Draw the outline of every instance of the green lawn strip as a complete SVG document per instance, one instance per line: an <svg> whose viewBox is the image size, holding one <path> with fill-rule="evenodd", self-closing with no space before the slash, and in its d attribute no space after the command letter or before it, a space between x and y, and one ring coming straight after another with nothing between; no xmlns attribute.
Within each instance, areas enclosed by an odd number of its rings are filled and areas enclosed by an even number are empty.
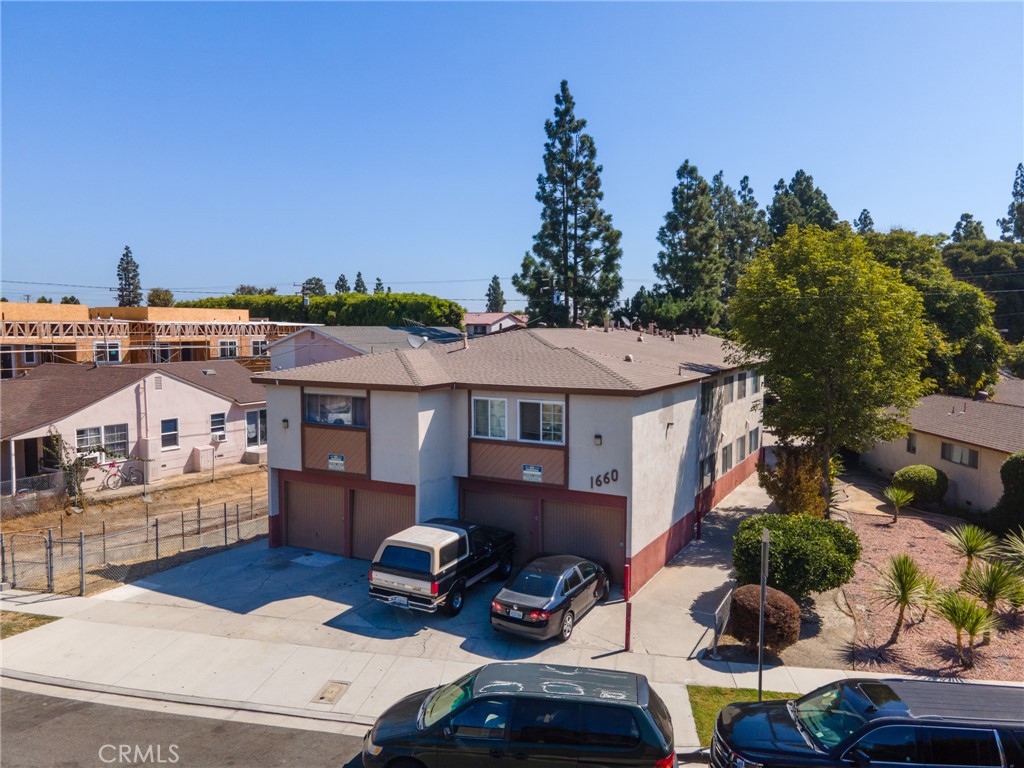
<svg viewBox="0 0 1024 768"><path fill-rule="evenodd" d="M757 702L757 690L748 688L731 688L712 686L707 687L687 685L687 687L697 731L701 746L706 747L710 746L715 722L721 709L728 704L736 702ZM769 691L763 691L762 700L786 700L799 698L801 694Z"/></svg>
<svg viewBox="0 0 1024 768"><path fill-rule="evenodd" d="M0 612L0 640L35 628L56 620L60 617L31 614L4 610Z"/></svg>

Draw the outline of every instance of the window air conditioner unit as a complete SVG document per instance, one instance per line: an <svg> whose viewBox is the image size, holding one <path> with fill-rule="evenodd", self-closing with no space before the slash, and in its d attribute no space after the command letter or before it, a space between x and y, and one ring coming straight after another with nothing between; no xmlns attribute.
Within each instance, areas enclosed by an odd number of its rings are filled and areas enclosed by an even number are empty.
<svg viewBox="0 0 1024 768"><path fill-rule="evenodd" d="M213 442L226 442L227 438L226 433L222 432L212 433L212 438Z"/></svg>

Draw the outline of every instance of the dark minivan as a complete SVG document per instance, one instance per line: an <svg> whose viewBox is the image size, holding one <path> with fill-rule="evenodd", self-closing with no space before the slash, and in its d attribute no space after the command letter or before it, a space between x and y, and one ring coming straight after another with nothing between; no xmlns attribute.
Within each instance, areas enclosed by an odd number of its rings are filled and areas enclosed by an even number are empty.
<svg viewBox="0 0 1024 768"><path fill-rule="evenodd" d="M823 687L793 701L729 704L719 713L711 748L711 762L714 768L864 768L868 766L918 768L1024 768L1024 687L901 679L847 679Z"/></svg>
<svg viewBox="0 0 1024 768"><path fill-rule="evenodd" d="M677 765L669 711L643 675L619 671L530 663L493 663L477 669L447 685L409 695L384 712L364 738L362 758L364 768L468 768L528 765L532 768L564 768L569 765L623 768L669 768Z"/></svg>

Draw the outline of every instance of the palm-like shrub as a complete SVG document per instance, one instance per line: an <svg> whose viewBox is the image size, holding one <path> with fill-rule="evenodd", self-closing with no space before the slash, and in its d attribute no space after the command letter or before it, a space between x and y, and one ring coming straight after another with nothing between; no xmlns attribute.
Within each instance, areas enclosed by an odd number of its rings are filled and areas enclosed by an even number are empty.
<svg viewBox="0 0 1024 768"><path fill-rule="evenodd" d="M998 553L998 540L993 534L975 525L964 524L943 533L946 544L960 556L966 559L965 574L970 572L975 558L986 559Z"/></svg>
<svg viewBox="0 0 1024 768"><path fill-rule="evenodd" d="M1018 531L1008 533L1004 538L1000 546L1000 554L1013 566L1020 570L1024 570L1024 528L1020 528Z"/></svg>
<svg viewBox="0 0 1024 768"><path fill-rule="evenodd" d="M910 504L914 497L914 492L906 488L895 486L889 486L882 492L886 499L892 504L894 510L893 523L897 522L901 507Z"/></svg>
<svg viewBox="0 0 1024 768"><path fill-rule="evenodd" d="M967 572L964 577L964 589L981 600L989 612L994 614L1000 604L1012 603L1021 593L1021 577L1015 570L1003 562L996 560L991 562L985 562ZM990 631L985 631L983 638L984 644L990 640Z"/></svg>
<svg viewBox="0 0 1024 768"><path fill-rule="evenodd" d="M949 623L956 633L956 648L959 659L964 666L969 667L973 665L973 654L974 640L979 633L988 632L998 627L998 622L991 612L973 596L969 596L951 589L942 594L936 602L937 613ZM963 633L967 633L970 653L966 655L963 643Z"/></svg>
<svg viewBox="0 0 1024 768"><path fill-rule="evenodd" d="M942 589L937 579L933 576L926 573L923 577L924 598L922 604L924 609L922 614L921 621L926 620L929 609L936 604L942 593Z"/></svg>
<svg viewBox="0 0 1024 768"><path fill-rule="evenodd" d="M926 578L914 560L908 555L902 554L890 558L888 566L883 575L883 579L878 588L878 601L890 608L898 608L898 615L896 624L889 642L896 643L904 621L906 611L923 604L926 597Z"/></svg>

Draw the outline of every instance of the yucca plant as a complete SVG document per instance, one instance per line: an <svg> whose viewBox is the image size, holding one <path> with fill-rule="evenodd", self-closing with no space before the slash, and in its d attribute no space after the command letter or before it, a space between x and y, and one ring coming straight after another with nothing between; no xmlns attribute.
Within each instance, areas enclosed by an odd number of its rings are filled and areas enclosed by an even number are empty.
<svg viewBox="0 0 1024 768"><path fill-rule="evenodd" d="M1017 571L1002 561L995 560L990 562L984 562L966 573L964 579L964 590L976 596L982 601L989 613L994 615L998 605L1010 603L1021 593L1021 578ZM983 642L987 644L990 640L990 631L984 631Z"/></svg>
<svg viewBox="0 0 1024 768"><path fill-rule="evenodd" d="M974 559L986 559L998 553L999 549L997 538L989 532L975 525L964 524L943 533L946 544L960 556L966 559L965 575L972 570Z"/></svg>
<svg viewBox="0 0 1024 768"><path fill-rule="evenodd" d="M935 577L929 574L925 574L923 578L924 596L922 603L924 609L921 618L922 623L926 619L929 609L934 606L942 593L941 586Z"/></svg>
<svg viewBox="0 0 1024 768"><path fill-rule="evenodd" d="M887 607L898 609L897 621L889 641L890 644L897 642L905 617L905 612L922 604L926 594L925 577L914 560L909 555L901 554L890 558L881 583L878 587L878 601Z"/></svg>
<svg viewBox="0 0 1024 768"><path fill-rule="evenodd" d="M956 650L961 663L966 667L973 666L973 654L974 638L980 633L997 628L998 623L992 613L974 597L951 589L941 594L936 603L936 612L952 626L956 634ZM962 635L966 632L968 636L970 655L965 654Z"/></svg>
<svg viewBox="0 0 1024 768"><path fill-rule="evenodd" d="M1010 532L1006 534L999 548L1001 556L1005 558L1010 564L1020 570L1024 570L1024 527L1015 532Z"/></svg>
<svg viewBox="0 0 1024 768"><path fill-rule="evenodd" d="M900 508L911 503L914 497L914 492L908 489L896 486L890 486L883 490L883 495L892 505L894 509L893 523L897 523L899 515Z"/></svg>

